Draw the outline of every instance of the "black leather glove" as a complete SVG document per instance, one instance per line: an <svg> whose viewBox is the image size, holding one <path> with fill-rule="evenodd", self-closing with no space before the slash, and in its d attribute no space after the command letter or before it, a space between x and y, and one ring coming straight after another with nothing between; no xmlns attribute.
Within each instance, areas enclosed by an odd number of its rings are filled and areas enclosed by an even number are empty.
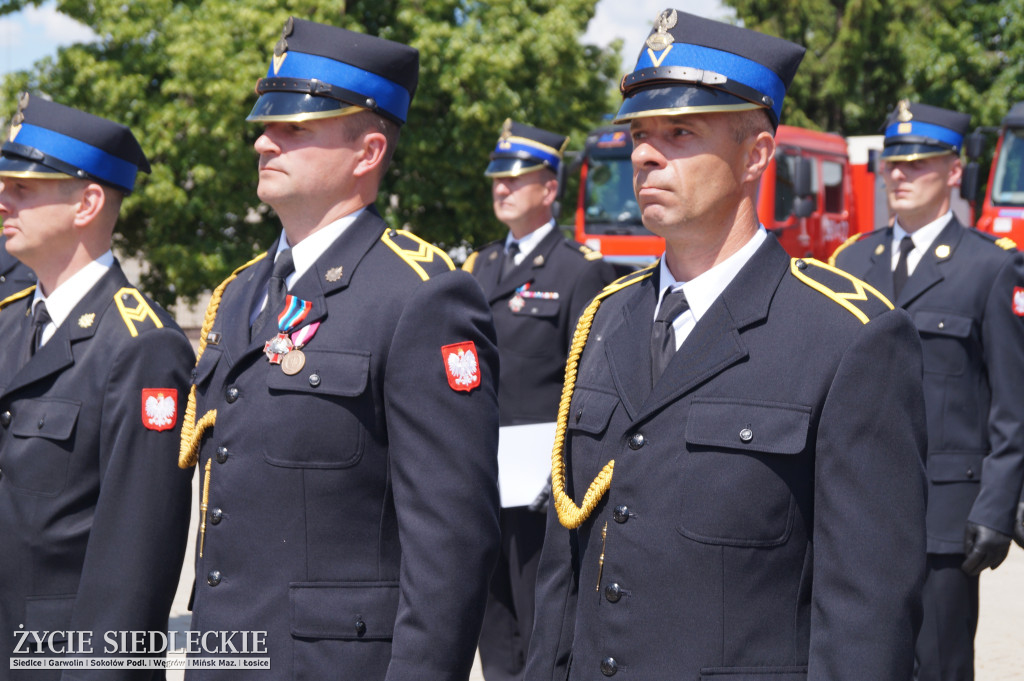
<svg viewBox="0 0 1024 681"><path fill-rule="evenodd" d="M533 502L528 507L530 511L543 513L546 512L549 505L552 493L552 489L551 476L549 475L545 486L537 496Z"/></svg>
<svg viewBox="0 0 1024 681"><path fill-rule="evenodd" d="M1024 500L1022 500L1019 505L1017 510L1014 534L1014 538L1018 545L1024 548Z"/></svg>
<svg viewBox="0 0 1024 681"><path fill-rule="evenodd" d="M964 548L966 555L966 559L960 568L970 576L977 576L986 568L994 569L1000 565L1007 556L1011 541L1010 537L990 528L970 522L966 522Z"/></svg>

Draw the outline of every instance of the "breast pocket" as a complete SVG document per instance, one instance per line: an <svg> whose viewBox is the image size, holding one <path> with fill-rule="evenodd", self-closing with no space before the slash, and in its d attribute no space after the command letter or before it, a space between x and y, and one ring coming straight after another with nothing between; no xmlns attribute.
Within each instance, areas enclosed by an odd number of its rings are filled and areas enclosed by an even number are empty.
<svg viewBox="0 0 1024 681"><path fill-rule="evenodd" d="M949 312L920 310L914 313L913 319L921 337L925 372L949 375L962 375L968 363L969 341L975 321L971 317Z"/></svg>
<svg viewBox="0 0 1024 681"><path fill-rule="evenodd" d="M600 459L599 452L606 451L596 442L607 429L613 413L620 400L616 395L590 390L577 389L574 393L567 421L567 438L571 446L571 455L567 460L568 473L572 482L570 494L583 493L597 474L609 461Z"/></svg>
<svg viewBox="0 0 1024 681"><path fill-rule="evenodd" d="M15 401L11 408L12 417L10 432L13 438L10 446L6 447L8 455L4 468L4 481L17 491L51 497L60 493L66 486L71 455L74 449L74 435L81 406L79 401L47 398Z"/></svg>
<svg viewBox="0 0 1024 681"><path fill-rule="evenodd" d="M809 407L738 400L707 400L694 400L691 405L685 431L686 450L682 455L679 532L688 538L705 543L751 547L769 547L784 544L792 530L796 501L791 486L800 484L800 476L810 475L804 468L812 464L800 455L807 447L811 411Z"/></svg>
<svg viewBox="0 0 1024 681"><path fill-rule="evenodd" d="M361 457L367 432L362 422L371 422L373 418L373 404L367 393L370 369L370 353L318 351L305 351L305 361L301 370L290 376L275 366L269 367L267 382L275 417L261 420L264 459L272 465L296 468L342 468L354 465Z"/></svg>

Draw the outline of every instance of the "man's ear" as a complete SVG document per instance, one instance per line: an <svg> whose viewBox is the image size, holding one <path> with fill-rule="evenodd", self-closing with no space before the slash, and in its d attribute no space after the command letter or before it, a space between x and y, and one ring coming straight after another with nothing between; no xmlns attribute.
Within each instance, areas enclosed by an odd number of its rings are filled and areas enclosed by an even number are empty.
<svg viewBox="0 0 1024 681"><path fill-rule="evenodd" d="M546 191L544 198L544 205L549 207L558 199L558 181L555 177L545 182L544 184Z"/></svg>
<svg viewBox="0 0 1024 681"><path fill-rule="evenodd" d="M90 182L83 187L79 199L75 205L74 226L83 227L93 223L102 212L107 203L106 191L99 184Z"/></svg>
<svg viewBox="0 0 1024 681"><path fill-rule="evenodd" d="M753 139L747 151L746 162L746 171L743 178L743 182L758 182L774 156L776 145L774 137L766 131L760 131Z"/></svg>
<svg viewBox="0 0 1024 681"><path fill-rule="evenodd" d="M960 185L962 177L963 167L959 157L955 157L951 164L947 180L947 186L954 188Z"/></svg>
<svg viewBox="0 0 1024 681"><path fill-rule="evenodd" d="M353 171L353 175L360 177L377 171L383 165L387 150L387 139L385 135L379 132L366 132L362 138L362 153Z"/></svg>

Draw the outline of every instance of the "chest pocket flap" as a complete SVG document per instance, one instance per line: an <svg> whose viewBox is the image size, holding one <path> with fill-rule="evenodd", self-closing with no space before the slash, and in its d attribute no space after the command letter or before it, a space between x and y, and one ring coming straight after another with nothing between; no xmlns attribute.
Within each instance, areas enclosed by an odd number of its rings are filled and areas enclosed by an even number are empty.
<svg viewBox="0 0 1024 681"><path fill-rule="evenodd" d="M370 367L370 353L362 353L304 350L305 362L301 370L292 376L278 370L269 371L267 382L269 388L273 390L327 394L342 397L355 397L361 395L367 386Z"/></svg>
<svg viewBox="0 0 1024 681"><path fill-rule="evenodd" d="M568 428L574 430L591 434L598 434L604 431L610 420L611 415L619 401L618 396L600 392L588 390L576 390L572 402L568 420Z"/></svg>
<svg viewBox="0 0 1024 681"><path fill-rule="evenodd" d="M12 411L14 416L11 426L11 432L17 437L41 437L56 441L66 441L73 432L81 406L80 402L69 400L47 399L34 399L14 402Z"/></svg>
<svg viewBox="0 0 1024 681"><path fill-rule="evenodd" d="M521 316L542 317L552 317L557 316L560 310L560 301L556 299L530 298L524 298L524 304L522 308L518 310L513 310L513 313Z"/></svg>
<svg viewBox="0 0 1024 681"><path fill-rule="evenodd" d="M918 332L962 338L969 337L974 322L971 317L948 312L922 310L915 312L913 318Z"/></svg>
<svg viewBox="0 0 1024 681"><path fill-rule="evenodd" d="M192 383L196 385L201 385L211 376L218 363L222 353L219 349L208 345L204 350L202 356L193 371L192 376Z"/></svg>
<svg viewBox="0 0 1024 681"><path fill-rule="evenodd" d="M694 401L691 406L686 425L685 438L688 444L755 452L792 455L803 451L807 443L811 408L797 405L767 404L749 401L704 399Z"/></svg>
<svg viewBox="0 0 1024 681"><path fill-rule="evenodd" d="M390 640L393 636L395 618L398 610L399 594L398 584L393 582L372 582L368 583L294 583L289 586L289 598L291 606L291 634L300 637L349 640Z"/></svg>

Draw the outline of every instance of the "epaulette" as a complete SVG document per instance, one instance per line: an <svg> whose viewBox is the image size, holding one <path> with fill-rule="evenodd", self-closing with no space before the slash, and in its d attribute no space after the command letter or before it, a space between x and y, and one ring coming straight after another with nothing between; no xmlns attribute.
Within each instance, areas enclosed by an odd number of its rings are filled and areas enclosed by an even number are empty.
<svg viewBox="0 0 1024 681"><path fill-rule="evenodd" d="M197 421L196 416L196 387L192 384L187 401L187 406L182 419L178 466L184 470L195 465L198 459L199 446L203 433L215 424L216 410L210 410ZM234 270L213 292L205 313L196 354L196 364L198 365L207 344L207 340L214 323L224 291L231 282L243 271L268 256L264 252Z"/></svg>
<svg viewBox="0 0 1024 681"><path fill-rule="evenodd" d="M839 246L835 250L828 259L828 264L834 266L836 259L840 252L841 252L850 245L875 232L871 232L869 233L858 233L851 236L847 239Z"/></svg>
<svg viewBox="0 0 1024 681"><path fill-rule="evenodd" d="M34 293L37 285L32 285L32 286L17 292L7 297L0 301L0 310L4 309L7 306L12 303L22 299Z"/></svg>
<svg viewBox="0 0 1024 681"><path fill-rule="evenodd" d="M1011 239L1007 237L1003 237L995 240L995 245L1005 250L1012 250L1017 248L1017 244Z"/></svg>
<svg viewBox="0 0 1024 681"><path fill-rule="evenodd" d="M423 281L430 279L430 274L423 268L421 264L440 262L450 271L456 269L452 260L445 252L411 233L403 230L388 229L383 232L381 240L390 248L418 274Z"/></svg>
<svg viewBox="0 0 1024 681"><path fill-rule="evenodd" d="M982 231L976 228L968 228L966 231L979 237L1001 249L1009 251L1017 248L1017 243L1008 237L999 237L988 232Z"/></svg>
<svg viewBox="0 0 1024 681"><path fill-rule="evenodd" d="M465 271L472 273L474 269L479 252L475 251L469 255L464 263L463 262L462 269Z"/></svg>
<svg viewBox="0 0 1024 681"><path fill-rule="evenodd" d="M154 328L163 328L163 324L142 294L136 289L132 287L122 287L114 296L115 303L122 318L132 337L138 337L141 325L144 329L148 320Z"/></svg>
<svg viewBox="0 0 1024 681"><path fill-rule="evenodd" d="M821 293L848 311L865 324L873 317L885 311L894 309L893 304L874 287L839 269L814 259L804 258L792 258L790 271L798 280Z"/></svg>
<svg viewBox="0 0 1024 681"><path fill-rule="evenodd" d="M573 242L568 242L570 246L579 251L583 255L585 259L589 261L602 259L603 257L601 252L586 245Z"/></svg>

